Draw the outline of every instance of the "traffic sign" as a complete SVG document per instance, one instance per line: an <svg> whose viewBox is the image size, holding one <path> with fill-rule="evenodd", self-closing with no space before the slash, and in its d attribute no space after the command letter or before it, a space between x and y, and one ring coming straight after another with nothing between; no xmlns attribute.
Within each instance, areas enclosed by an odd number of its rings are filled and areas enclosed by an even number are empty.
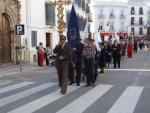
<svg viewBox="0 0 150 113"><path fill-rule="evenodd" d="M18 25L15 26L16 35L24 35L25 31L24 25L22 24Z"/></svg>

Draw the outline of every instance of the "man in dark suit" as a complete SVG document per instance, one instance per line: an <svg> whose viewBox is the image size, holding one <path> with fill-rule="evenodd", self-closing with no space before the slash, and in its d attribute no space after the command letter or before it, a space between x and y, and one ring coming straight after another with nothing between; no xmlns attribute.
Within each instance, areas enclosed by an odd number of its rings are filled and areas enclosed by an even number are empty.
<svg viewBox="0 0 150 113"><path fill-rule="evenodd" d="M56 66L58 75L59 85L61 88L61 93L64 95L66 93L67 89L68 75L68 71L69 61L71 57L71 48L68 44L67 42L66 44L66 36L62 35L60 37L60 41L56 47L55 47L53 52L57 54L56 59Z"/></svg>
<svg viewBox="0 0 150 113"><path fill-rule="evenodd" d="M101 70L100 73L104 73L104 69L106 65L106 52L105 45L104 44L106 43L101 43L99 44L101 49L101 50L98 57L99 58L99 62L98 63Z"/></svg>
<svg viewBox="0 0 150 113"><path fill-rule="evenodd" d="M76 82L77 86L80 86L81 70L82 62L82 53L84 48L84 44L80 41L82 41L82 39L80 39L78 44L75 50L76 52L77 57L76 66Z"/></svg>
<svg viewBox="0 0 150 113"><path fill-rule="evenodd" d="M112 44L112 53L113 59L114 67L115 69L117 64L118 64L118 68L120 68L121 52L121 47L117 40L114 40L114 44Z"/></svg>

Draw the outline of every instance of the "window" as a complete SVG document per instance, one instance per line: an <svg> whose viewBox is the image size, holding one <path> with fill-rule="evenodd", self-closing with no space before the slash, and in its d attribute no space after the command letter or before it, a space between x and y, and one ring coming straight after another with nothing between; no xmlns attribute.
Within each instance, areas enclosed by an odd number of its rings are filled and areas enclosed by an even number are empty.
<svg viewBox="0 0 150 113"><path fill-rule="evenodd" d="M100 14L103 14L103 9L100 9Z"/></svg>
<svg viewBox="0 0 150 113"><path fill-rule="evenodd" d="M142 15L143 15L143 8L141 6L139 9L139 14Z"/></svg>
<svg viewBox="0 0 150 113"><path fill-rule="evenodd" d="M114 14L114 10L112 9L110 12L109 18L115 18Z"/></svg>
<svg viewBox="0 0 150 113"><path fill-rule="evenodd" d="M102 30L103 30L103 26L101 24L98 29L98 32Z"/></svg>
<svg viewBox="0 0 150 113"><path fill-rule="evenodd" d="M51 3L45 3L45 7L46 19L46 25L51 25L55 26L55 6Z"/></svg>
<svg viewBox="0 0 150 113"><path fill-rule="evenodd" d="M143 25L143 18L141 17L139 17L139 25Z"/></svg>
<svg viewBox="0 0 150 113"><path fill-rule="evenodd" d="M143 28L141 26L139 29L139 35L143 35Z"/></svg>
<svg viewBox="0 0 150 113"><path fill-rule="evenodd" d="M114 22L110 22L109 24L110 26L110 30L112 30L113 32L114 28Z"/></svg>
<svg viewBox="0 0 150 113"><path fill-rule="evenodd" d="M79 28L80 31L84 31L86 25L87 19L86 19L81 16L81 17L78 15L77 14Z"/></svg>
<svg viewBox="0 0 150 113"><path fill-rule="evenodd" d="M134 25L135 24L134 19L134 17L131 17L131 25Z"/></svg>
<svg viewBox="0 0 150 113"><path fill-rule="evenodd" d="M148 7L148 9L147 13L150 14L150 7Z"/></svg>
<svg viewBox="0 0 150 113"><path fill-rule="evenodd" d="M98 29L98 31L103 30L103 22L100 22Z"/></svg>
<svg viewBox="0 0 150 113"><path fill-rule="evenodd" d="M81 7L82 3L81 0L78 0L78 7Z"/></svg>
<svg viewBox="0 0 150 113"><path fill-rule="evenodd" d="M31 41L32 47L36 47L37 45L37 31L31 31Z"/></svg>
<svg viewBox="0 0 150 113"><path fill-rule="evenodd" d="M88 3L86 5L86 12L87 14L91 11L90 10Z"/></svg>
<svg viewBox="0 0 150 113"><path fill-rule="evenodd" d="M124 19L125 18L124 11L125 10L121 10L120 17L120 19Z"/></svg>
<svg viewBox="0 0 150 113"><path fill-rule="evenodd" d="M98 18L104 18L103 9L100 9L99 13Z"/></svg>
<svg viewBox="0 0 150 113"><path fill-rule="evenodd" d="M67 23L67 27L69 25L69 21L71 12L69 12L71 11L67 12L67 19L66 17L67 21L66 20Z"/></svg>
<svg viewBox="0 0 150 113"><path fill-rule="evenodd" d="M85 0L82 0L82 10L85 11Z"/></svg>
<svg viewBox="0 0 150 113"><path fill-rule="evenodd" d="M136 34L134 33L135 31L134 32L134 27L131 27L131 35L132 35Z"/></svg>
<svg viewBox="0 0 150 113"><path fill-rule="evenodd" d="M131 7L131 14L135 14L135 10L134 7Z"/></svg>
<svg viewBox="0 0 150 113"><path fill-rule="evenodd" d="M110 30L113 30L114 28L111 24L110 26Z"/></svg>
<svg viewBox="0 0 150 113"><path fill-rule="evenodd" d="M125 27L123 26L125 26L125 22L120 22L120 31L123 32L125 31Z"/></svg>
<svg viewBox="0 0 150 113"><path fill-rule="evenodd" d="M75 4L78 4L78 0L74 0Z"/></svg>
<svg viewBox="0 0 150 113"><path fill-rule="evenodd" d="M147 35L150 35L150 27L147 27Z"/></svg>

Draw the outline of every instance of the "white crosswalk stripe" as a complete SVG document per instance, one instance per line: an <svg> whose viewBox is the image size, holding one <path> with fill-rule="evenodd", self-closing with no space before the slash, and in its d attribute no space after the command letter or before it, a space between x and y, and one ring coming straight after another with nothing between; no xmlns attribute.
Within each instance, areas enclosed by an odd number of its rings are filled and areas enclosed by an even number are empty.
<svg viewBox="0 0 150 113"><path fill-rule="evenodd" d="M58 113L81 113L85 110L91 105L99 98L109 90L112 86L110 85L100 85L91 90L87 93L76 100L64 108L57 112ZM74 108L78 108L79 109L74 109Z"/></svg>
<svg viewBox="0 0 150 113"><path fill-rule="evenodd" d="M49 106L46 109L54 102L56 102L66 97L71 96L75 92L79 90L83 90L85 89L81 87L84 85L82 84L78 87L74 85L72 86L68 86L67 94L65 95L61 95L59 87L55 87L55 90L53 90L49 93L48 91L46 94L40 93L40 96L39 92L43 91L49 88L53 88L53 86L57 86L57 84L58 83L37 83L37 84L33 82L22 82L20 83L14 84L10 86L6 87L0 89L0 97L1 95L0 104L0 111L2 111L4 107L11 106L11 104L16 102L20 102L20 100L26 97L30 97L31 99L36 93L38 96L35 98L30 100L29 98L21 105L15 106L7 111L7 113L39 113L38 111L46 108L43 107ZM100 84L92 88L84 88L87 89L82 95L76 97L63 106L59 108L56 109L54 113L84 113L87 109L92 108L91 106L97 101L98 101L102 98L106 98L105 95L108 94L113 91L114 87L116 89L114 85L110 85ZM107 108L107 113L133 113L140 98L144 89L144 87L127 86L126 90L123 88L119 94L113 102L111 107ZM16 90L16 89L19 89L18 91L13 94L9 95L9 93L8 92L7 96L3 97L5 92ZM29 87L29 85L31 85L29 89L24 90L23 87ZM18 88L23 88L21 89Z"/></svg>
<svg viewBox="0 0 150 113"><path fill-rule="evenodd" d="M143 90L143 88L141 87L128 87L116 102L109 111L108 113L133 113L135 107L138 101Z"/></svg>
<svg viewBox="0 0 150 113"><path fill-rule="evenodd" d="M48 83L41 85L30 89L16 94L10 96L0 99L0 107L1 107L8 104L20 99L24 98L25 97L38 92L42 90L46 89L55 85L57 84L54 83Z"/></svg>
<svg viewBox="0 0 150 113"><path fill-rule="evenodd" d="M14 90L15 89L19 88L30 85L31 84L33 84L33 82L23 82L18 84L17 84L10 86L9 86L5 88L0 89L0 94L3 93Z"/></svg>
<svg viewBox="0 0 150 113"><path fill-rule="evenodd" d="M64 96L60 94L60 90L56 90L56 91L52 93L38 99L32 102L25 105L10 112L8 113L32 113L47 105L52 102L53 102L58 99ZM69 93L74 91L80 87L74 87L70 86L69 88L68 86L68 91Z"/></svg>

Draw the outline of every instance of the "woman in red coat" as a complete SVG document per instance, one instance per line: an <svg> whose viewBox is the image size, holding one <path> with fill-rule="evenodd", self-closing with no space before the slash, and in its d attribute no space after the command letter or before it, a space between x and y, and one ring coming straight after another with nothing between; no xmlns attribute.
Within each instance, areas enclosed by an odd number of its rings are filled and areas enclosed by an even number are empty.
<svg viewBox="0 0 150 113"><path fill-rule="evenodd" d="M127 50L127 54L128 58L132 58L132 52L133 48L131 40L128 41Z"/></svg>
<svg viewBox="0 0 150 113"><path fill-rule="evenodd" d="M38 48L37 46L38 54L39 66L43 67L41 66L43 66L44 59L45 55L44 57L45 53L44 48L43 49L43 45L40 41Z"/></svg>

